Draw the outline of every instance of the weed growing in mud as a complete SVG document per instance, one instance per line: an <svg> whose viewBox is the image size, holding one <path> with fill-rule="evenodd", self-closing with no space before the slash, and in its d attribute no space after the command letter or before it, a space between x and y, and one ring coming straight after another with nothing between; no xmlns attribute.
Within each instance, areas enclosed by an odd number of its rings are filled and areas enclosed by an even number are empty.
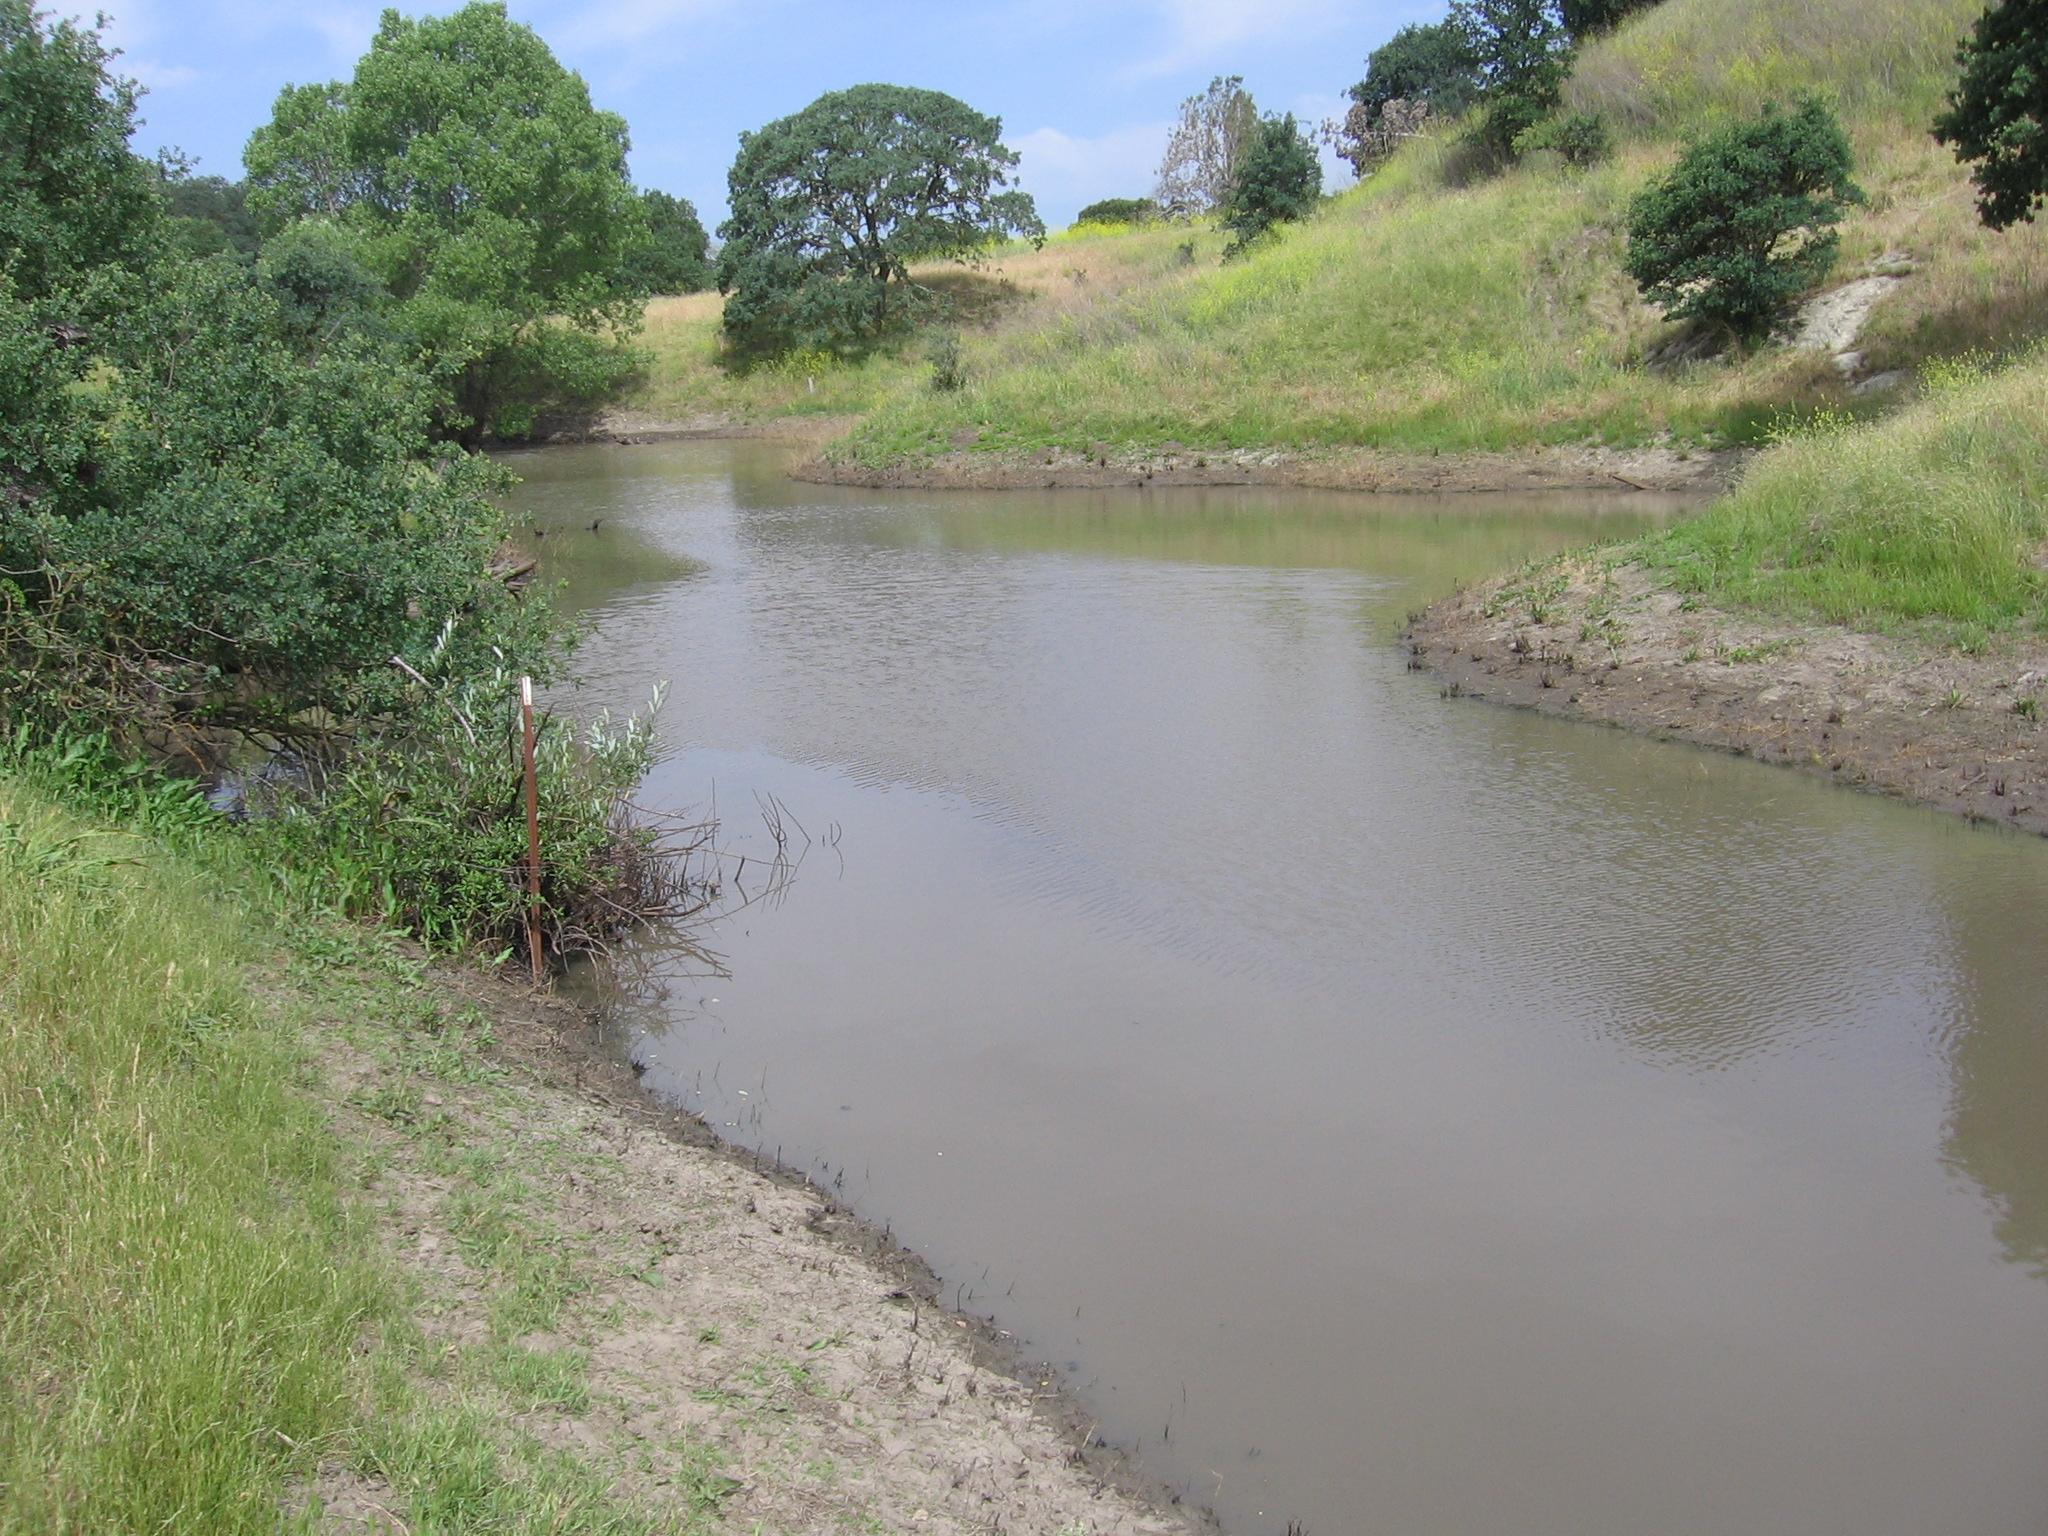
<svg viewBox="0 0 2048 1536"><path fill-rule="evenodd" d="M580 1416L589 1407L588 1356L576 1349L537 1349L509 1343L499 1345L487 1353L484 1366L488 1381L511 1398L520 1412L532 1412L545 1408Z"/></svg>
<svg viewBox="0 0 2048 1536"><path fill-rule="evenodd" d="M2028 696L2017 699L2011 707L2012 713L2029 721L2039 720L2040 714L2040 704L2036 697Z"/></svg>

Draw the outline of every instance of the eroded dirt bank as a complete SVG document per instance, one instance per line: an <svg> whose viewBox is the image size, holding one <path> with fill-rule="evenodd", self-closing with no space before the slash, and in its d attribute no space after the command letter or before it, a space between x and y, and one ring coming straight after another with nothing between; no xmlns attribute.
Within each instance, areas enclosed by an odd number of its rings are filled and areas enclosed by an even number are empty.
<svg viewBox="0 0 2048 1536"><path fill-rule="evenodd" d="M1411 666L1437 675L1447 692L1718 748L1986 821L2048 835L2048 758L2043 755L2041 716L2048 716L2048 645L2008 640L1975 657L1908 640L1688 607L1639 568L1578 559L1488 582L1429 608L1410 628Z"/></svg>
<svg viewBox="0 0 2048 1536"><path fill-rule="evenodd" d="M595 1047L581 1011L471 974L436 977L482 1024L459 1048L422 1052L332 1019L321 1029L327 1097L347 1144L371 1149L363 1176L384 1243L419 1288L417 1320L441 1354L572 1375L570 1386L534 1391L518 1405L521 1428L612 1476L617 1494L664 1530L961 1532L1185 1536L1215 1527L1142 1484L1044 1370L1028 1367L995 1327L942 1309L928 1268L797 1177L757 1167L694 1119L657 1106L628 1071ZM331 1467L316 1489L331 1531L406 1531L389 1489Z"/></svg>
<svg viewBox="0 0 2048 1536"><path fill-rule="evenodd" d="M1709 493L1731 485L1746 457L1746 451L1684 452L1663 447L1623 450L1587 447L1530 449L1493 453L1404 454L1359 451L1305 453L1255 449L1200 452L1171 446L1153 453L1041 451L973 451L970 433L948 454L876 468L814 454L793 464L791 474L799 480L885 489L1153 488L1250 485L1398 493L1500 492L1590 489Z"/></svg>

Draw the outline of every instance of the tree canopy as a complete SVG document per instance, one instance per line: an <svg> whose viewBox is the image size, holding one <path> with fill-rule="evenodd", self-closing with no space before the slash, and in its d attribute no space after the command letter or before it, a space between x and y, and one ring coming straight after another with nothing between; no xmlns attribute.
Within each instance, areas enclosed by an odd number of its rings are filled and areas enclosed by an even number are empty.
<svg viewBox="0 0 2048 1536"><path fill-rule="evenodd" d="M1228 197L1221 210L1222 222L1235 236L1227 255L1236 254L1280 223L1299 219L1314 209L1321 192L1322 168L1311 142L1301 133L1292 114L1266 118L1239 160Z"/></svg>
<svg viewBox="0 0 2048 1536"><path fill-rule="evenodd" d="M657 295L679 295L701 291L712 286L708 233L691 201L657 190L647 190L641 194L646 220L646 240L627 256L622 279L636 291Z"/></svg>
<svg viewBox="0 0 2048 1536"><path fill-rule="evenodd" d="M775 352L795 347L847 350L869 343L904 316L913 263L968 256L1011 234L1042 238L1045 231L1029 195L1007 188L1019 157L1001 142L1001 123L940 92L870 83L827 94L799 112L744 135L728 179L731 214L719 231L718 287L729 295L724 320L727 337L746 353Z"/></svg>
<svg viewBox="0 0 2048 1536"><path fill-rule="evenodd" d="M1656 4L1659 0L1560 0L1560 16L1565 27L1574 39L1581 40L1612 29L1634 12Z"/></svg>
<svg viewBox="0 0 2048 1536"><path fill-rule="evenodd" d="M187 254L198 256L228 253L244 258L253 258L262 242L255 219L247 205L246 186L217 175L192 176L176 165L165 169L164 195L170 236Z"/></svg>
<svg viewBox="0 0 2048 1536"><path fill-rule="evenodd" d="M1326 121L1320 134L1362 177L1433 118L1457 116L1478 97L1478 68L1463 30L1448 22L1405 26L1368 56L1366 75L1347 91L1352 103L1342 121Z"/></svg>
<svg viewBox="0 0 2048 1536"><path fill-rule="evenodd" d="M554 395L586 392L603 372L603 348L562 337L558 320L590 338L631 318L618 275L646 238L646 212L626 175L627 132L622 118L594 108L582 78L563 68L532 29L509 20L504 4L476 0L448 16L409 19L389 10L349 82L287 88L245 151L252 207L268 234L309 217L335 219L359 235L361 257L390 294L394 329L411 337L450 395L450 424L468 434L529 426L534 408Z"/></svg>
<svg viewBox="0 0 2048 1536"><path fill-rule="evenodd" d="M1096 201L1082 208L1075 217L1075 224L1144 224L1161 217L1164 211L1153 198L1109 198Z"/></svg>
<svg viewBox="0 0 2048 1536"><path fill-rule="evenodd" d="M0 0L0 265L19 296L32 301L48 295L82 267L112 261L136 264L156 238L161 209L154 168L131 153L129 144L138 92L133 82L110 73L111 55L96 30L65 20L46 26L28 0Z"/></svg>
<svg viewBox="0 0 2048 1536"><path fill-rule="evenodd" d="M59 24L15 46L65 54L68 67L43 77L39 119L59 134L34 146L45 165L97 162L103 182L129 194L111 205L131 222L103 223L104 209L76 216L109 236L100 252L69 238L62 290L42 294L0 277L0 716L89 714L124 727L174 730L192 722L286 731L310 708L341 715L391 698L393 653L421 653L451 618L463 629L456 649L472 657L545 634L543 610L516 614L504 586L486 575L503 520L490 499L500 477L485 461L435 451L426 433L434 394L426 379L370 336L351 331L308 346L280 310L281 290L231 263L193 260L166 241L133 258L135 229L158 204L155 168L137 160L133 174L107 162L127 149L134 99L111 78L96 34Z"/></svg>
<svg viewBox="0 0 2048 1536"><path fill-rule="evenodd" d="M1769 106L1755 119L1734 123L1692 144L1669 174L1642 191L1632 205L1625 267L1649 299L1674 317L1703 319L1751 339L1766 334L1789 300L1821 279L1833 264L1839 238L1832 228L1863 194L1851 178L1852 154L1847 137L1826 104L1808 96L1790 114Z"/></svg>
<svg viewBox="0 0 2048 1536"><path fill-rule="evenodd" d="M1375 116L1391 101L1425 101L1435 115L1456 115L1471 105L1479 90L1478 64L1467 31L1451 22L1406 25L1368 56L1365 77L1349 89L1350 98Z"/></svg>
<svg viewBox="0 0 2048 1536"><path fill-rule="evenodd" d="M1218 209L1229 196L1239 159L1259 131L1260 121L1256 104L1239 76L1217 76L1204 92L1184 100L1159 168L1155 198L1172 216L1185 217Z"/></svg>
<svg viewBox="0 0 2048 1536"><path fill-rule="evenodd" d="M1454 0L1450 24L1461 32L1476 65L1484 107L1477 137L1496 153L1511 154L1517 138L1557 110L1571 66L1572 39L1555 0Z"/></svg>
<svg viewBox="0 0 2048 1536"><path fill-rule="evenodd" d="M2030 219L2048 196L2048 0L1997 0L1982 15L1957 55L1962 75L1933 131L1937 140L1952 146L1959 160L1972 163L1982 222L1997 230Z"/></svg>

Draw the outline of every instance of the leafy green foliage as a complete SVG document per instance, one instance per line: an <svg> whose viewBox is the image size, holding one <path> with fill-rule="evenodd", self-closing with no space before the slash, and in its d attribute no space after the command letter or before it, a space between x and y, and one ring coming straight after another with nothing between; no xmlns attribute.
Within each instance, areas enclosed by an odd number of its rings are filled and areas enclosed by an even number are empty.
<svg viewBox="0 0 2048 1536"><path fill-rule="evenodd" d="M1456 116L1472 104L1480 90L1479 65L1467 30L1451 21L1404 26L1368 57L1365 77L1349 89L1350 98L1376 117L1389 101L1425 101L1436 116Z"/></svg>
<svg viewBox="0 0 2048 1536"><path fill-rule="evenodd" d="M1474 136L1496 154L1511 155L1517 138L1557 110L1573 57L1570 36L1555 0L1454 0L1450 24L1461 32L1477 67L1484 110Z"/></svg>
<svg viewBox="0 0 2048 1536"><path fill-rule="evenodd" d="M26 0L0 0L0 267L18 296L29 302L44 300L84 267L109 262L139 264L153 246L161 213L154 170L129 151L138 88L107 71L112 56L95 29L69 21L49 23Z"/></svg>
<svg viewBox="0 0 2048 1536"><path fill-rule="evenodd" d="M1074 220L1075 224L1132 225L1146 224L1163 216L1164 210L1156 200L1149 198L1112 198L1099 200L1081 209Z"/></svg>
<svg viewBox="0 0 2048 1536"><path fill-rule="evenodd" d="M1517 156L1540 150L1555 151L1568 165L1585 169L1606 159L1612 150L1612 133L1604 116L1597 112L1580 112L1549 118L1518 135L1513 148Z"/></svg>
<svg viewBox="0 0 2048 1536"><path fill-rule="evenodd" d="M208 725L293 735L308 709L352 718L387 706L392 684L385 658L421 648L458 615L466 652L481 656L493 643L544 659L548 626L543 609L521 608L485 572L500 536L499 471L468 455L435 456L427 433L434 396L426 381L362 337L342 336L302 359L275 301L222 263L168 262L139 279L112 268L91 278L76 309L91 319L91 344L62 345L27 305L0 303L0 350L11 395L0 463L11 489L0 511L0 710L91 712L134 732Z"/></svg>
<svg viewBox="0 0 2048 1536"><path fill-rule="evenodd" d="M1240 75L1215 77L1205 91L1183 101L1159 168L1155 198L1172 216L1183 218L1219 208L1229 195L1239 160L1258 133L1260 120L1257 108Z"/></svg>
<svg viewBox="0 0 2048 1536"><path fill-rule="evenodd" d="M943 331L933 337L927 346L927 354L931 367L931 387L938 393L956 393L964 387L967 378L959 337L951 331Z"/></svg>
<svg viewBox="0 0 2048 1536"><path fill-rule="evenodd" d="M2048 0L1995 0L1978 20L1973 33L1957 53L1963 75L1933 127L1936 139L1953 147L1959 160L1975 163L1972 176L1978 188L1980 218L1995 230L2032 219L2035 209L2048 199Z"/></svg>
<svg viewBox="0 0 2048 1536"><path fill-rule="evenodd" d="M629 254L622 270L622 282L636 291L656 295L678 295L702 291L712 286L708 234L691 202L654 189L641 193L647 229L646 240Z"/></svg>
<svg viewBox="0 0 2048 1536"><path fill-rule="evenodd" d="M196 257L231 253L239 259L254 258L261 242L254 215L247 206L246 185L217 176L190 176L177 167L167 167L163 189L170 239L186 255Z"/></svg>
<svg viewBox="0 0 2048 1536"><path fill-rule="evenodd" d="M251 205L269 232L314 216L335 219L362 237L361 256L389 293L387 317L446 391L442 426L470 443L487 434L525 435L543 410L584 405L626 376L634 360L609 338L634 319L634 299L619 284L620 271L647 240L646 212L626 177L627 128L617 115L593 109L583 80L562 67L532 29L510 21L503 4L475 1L449 16L409 20L390 10L350 82L289 88L246 148ZM565 343L554 332L580 331L582 343Z"/></svg>
<svg viewBox="0 0 2048 1536"><path fill-rule="evenodd" d="M1765 334L1790 299L1822 278L1833 264L1839 237L1832 231L1847 206L1864 198L1851 178L1852 154L1848 139L1825 102L1807 96L1789 114L1769 107L1756 119L1734 123L1692 144L1669 174L1643 191L1631 206L1626 269L1650 300L1674 317L1704 319L1749 339Z"/></svg>
<svg viewBox="0 0 2048 1536"><path fill-rule="evenodd" d="M1464 30L1450 22L1405 26L1368 57L1366 77L1349 88L1352 104L1343 120L1324 123L1322 135L1362 178L1433 118L1459 116L1477 98L1480 87L1477 63Z"/></svg>
<svg viewBox="0 0 2048 1536"><path fill-rule="evenodd" d="M505 530L496 497L509 478L486 460L435 443L447 389L404 355L423 333L422 315L500 338L520 324L503 289L430 270L395 304L389 263L394 249L425 251L443 206L401 213L335 198L333 211L296 218L266 245L255 269L155 242L156 171L132 161L140 211L81 209L19 178L7 230L44 229L51 248L0 273L0 719L9 733L0 768L32 769L63 793L188 831L194 803L99 766L111 754L213 769L239 734L322 770L278 852L308 858L324 881L367 880L384 914L438 940L499 937L520 897L506 879L511 838L525 835L503 750L512 668L546 677L561 657L565 631L545 601L519 599L491 570ZM668 860L621 818L622 797L648 761L644 730L599 731L583 742L551 725L542 743L551 842L543 911L561 950L643 912L632 894L670 889ZM4 14L22 85L34 120L75 140L38 143L16 163L78 166L124 154L132 96L109 76L95 37ZM534 399L542 382L603 366L608 342L573 325L534 324L518 346L471 350L465 376L512 402ZM410 197L477 148L440 107L431 132L412 133L379 175L419 169ZM460 16L462 44L521 41L499 11L476 7ZM106 740L51 753L44 744L76 736L79 720L103 724ZM407 30L390 16L379 41L402 53ZM567 291L527 276L524 301ZM504 215L482 224L520 248ZM232 208L224 183L205 194Z"/></svg>
<svg viewBox="0 0 2048 1536"><path fill-rule="evenodd" d="M377 311L385 290L361 258L361 240L331 220L307 220L288 227L263 248L257 272L276 298L284 331L301 349L315 350L345 333L382 333Z"/></svg>
<svg viewBox="0 0 2048 1536"><path fill-rule="evenodd" d="M466 668L450 647L426 655L402 720L306 789L270 793L248 834L275 861L309 873L310 883L345 913L393 924L439 946L501 949L522 945L528 902L525 886L528 834L522 788L521 728L515 676L503 669L481 674ZM654 760L651 714L615 725L603 718L580 733L572 723L544 714L538 724L536 758L542 853L541 911L548 948L558 956L589 950L642 915L661 912L675 891L675 877L649 831L629 825L623 806Z"/></svg>
<svg viewBox="0 0 2048 1536"><path fill-rule="evenodd" d="M1278 223L1299 219L1314 209L1321 192L1321 165L1312 145L1300 131L1292 114L1266 118L1239 162L1222 214L1222 223L1235 237L1225 256L1236 255Z"/></svg>
<svg viewBox="0 0 2048 1536"><path fill-rule="evenodd" d="M938 92L886 85L864 85L825 95L802 111L744 135L729 177L731 216L720 228L719 289L729 295L724 317L727 338L745 354L774 354L798 348L856 352L901 322L918 297L908 275L912 263L972 255L1008 234L1042 238L1045 230L1028 195L1006 188L1019 158L1001 142L1001 122Z"/></svg>
<svg viewBox="0 0 2048 1536"><path fill-rule="evenodd" d="M1561 20L1573 39L1583 39L1612 29L1633 13L1655 4L1659 0L1561 0L1560 7Z"/></svg>

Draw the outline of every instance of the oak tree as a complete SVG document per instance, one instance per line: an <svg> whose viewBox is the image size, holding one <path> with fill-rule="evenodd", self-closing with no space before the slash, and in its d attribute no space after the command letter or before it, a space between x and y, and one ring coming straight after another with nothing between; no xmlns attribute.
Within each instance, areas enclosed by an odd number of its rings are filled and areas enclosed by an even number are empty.
<svg viewBox="0 0 2048 1536"><path fill-rule="evenodd" d="M1982 221L1995 230L2028 220L2048 196L2048 0L1998 0L1983 13L1957 55L1963 73L1933 131L1937 140L1952 146L1959 160L1972 163Z"/></svg>
<svg viewBox="0 0 2048 1536"><path fill-rule="evenodd" d="M938 91L869 83L825 95L801 111L743 135L728 179L731 216L721 225L717 283L727 298L723 325L730 341L745 354L775 353L798 347L845 351L867 345L906 317L921 294L909 276L915 263L969 256L1010 235L1043 238L1044 228L1028 195L1009 187L1019 156L1001 142L1001 123Z"/></svg>

